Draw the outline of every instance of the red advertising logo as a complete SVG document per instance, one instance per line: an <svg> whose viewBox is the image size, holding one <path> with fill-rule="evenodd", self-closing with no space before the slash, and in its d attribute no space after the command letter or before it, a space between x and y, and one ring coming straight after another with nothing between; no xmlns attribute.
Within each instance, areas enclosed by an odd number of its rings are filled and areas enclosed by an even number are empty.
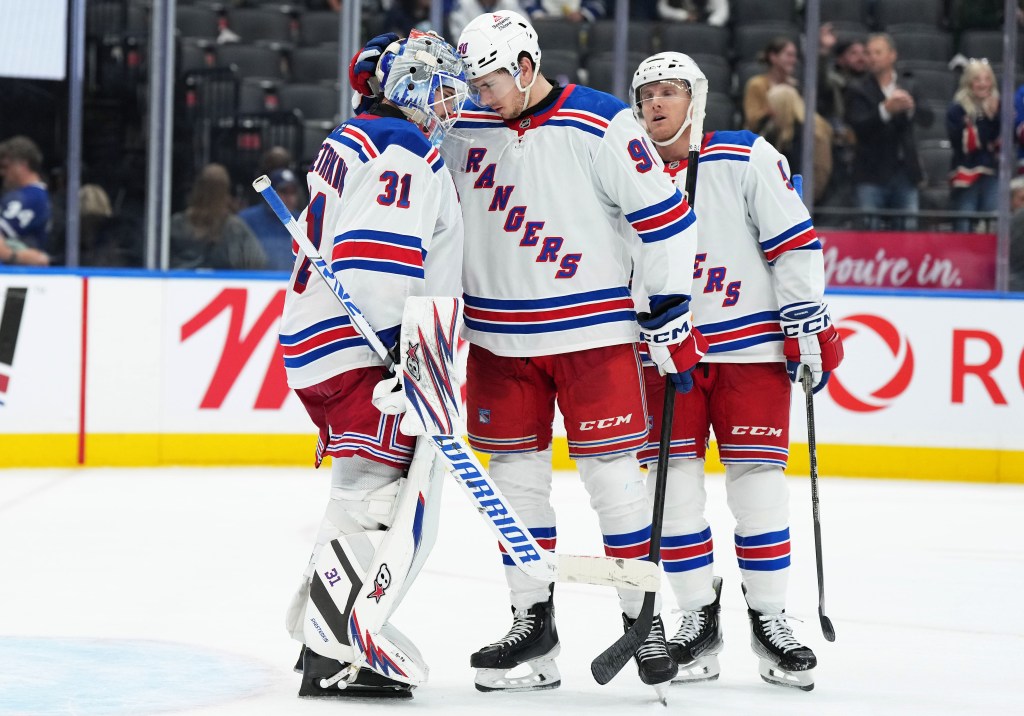
<svg viewBox="0 0 1024 716"><path fill-rule="evenodd" d="M244 368L264 337L273 331L283 312L285 289L279 290L265 307L248 333L243 333L243 321L246 311L248 292L245 288L225 288L209 304L181 327L181 338L183 342L199 331L225 311L230 316L229 325L223 349L214 374L199 407L203 409L219 409ZM279 410L289 395L281 346L275 342L275 350L253 407L258 410Z"/></svg>
<svg viewBox="0 0 1024 716"><path fill-rule="evenodd" d="M837 331L844 342L847 356L854 352L850 349L852 338L866 331L873 333L885 344L892 356L893 375L884 385L865 395L858 394L844 387L837 374L833 374L827 386L830 397L841 407L854 412L873 412L886 408L909 386L914 370L913 351L907 339L886 319L870 314L857 314L845 318L837 324ZM888 367L881 363L877 368L883 373Z"/></svg>

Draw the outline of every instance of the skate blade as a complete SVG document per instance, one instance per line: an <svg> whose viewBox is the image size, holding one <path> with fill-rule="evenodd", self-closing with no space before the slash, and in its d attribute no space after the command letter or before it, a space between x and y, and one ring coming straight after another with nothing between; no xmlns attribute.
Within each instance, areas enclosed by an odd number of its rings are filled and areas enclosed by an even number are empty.
<svg viewBox="0 0 1024 716"><path fill-rule="evenodd" d="M478 669L475 680L475 686L478 691L485 692L505 691L512 692L534 691L554 689L560 686L560 674L554 660L542 658L527 662L511 669ZM508 676L510 672L523 666L529 667L530 673L519 676Z"/></svg>
<svg viewBox="0 0 1024 716"><path fill-rule="evenodd" d="M664 706L668 707L668 702L667 700L669 688L672 682L664 682L653 686L660 702Z"/></svg>
<svg viewBox="0 0 1024 716"><path fill-rule="evenodd" d="M787 687L795 688L805 691L810 691L814 689L813 670L799 671L785 671L768 661L760 660L759 671L762 679L767 683Z"/></svg>
<svg viewBox="0 0 1024 716"><path fill-rule="evenodd" d="M697 659L688 664L679 664L679 670L677 676L673 678L672 683L694 683L717 680L720 674L720 666L718 660L717 655L709 655Z"/></svg>

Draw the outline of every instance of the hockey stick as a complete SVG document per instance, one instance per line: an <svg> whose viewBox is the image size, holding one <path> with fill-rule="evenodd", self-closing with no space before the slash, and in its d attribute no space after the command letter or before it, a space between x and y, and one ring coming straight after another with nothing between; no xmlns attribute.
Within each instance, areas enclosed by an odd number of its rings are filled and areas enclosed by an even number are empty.
<svg viewBox="0 0 1024 716"><path fill-rule="evenodd" d="M600 685L607 684L628 662L648 637L653 625L656 591L647 591L639 615L625 634L593 660L591 666L592 675ZM664 517L664 507L676 392L670 376L666 376L658 459L658 470L656 476L648 562L659 566L660 560L660 547ZM696 81L692 91L692 114L685 190L690 207L694 205L699 155L703 138L703 129L708 83L702 75Z"/></svg>
<svg viewBox="0 0 1024 716"><path fill-rule="evenodd" d="M660 571L657 564L599 556L555 555L540 547L471 450L455 435L425 435L447 468L474 505L475 509L487 518L488 525L517 567L529 576L543 580L656 590L660 584ZM359 308L347 293L339 280L291 215L271 185L269 178L264 175L253 181L253 188L262 195L304 254L336 296L356 329L389 368L400 364L385 347Z"/></svg>
<svg viewBox="0 0 1024 716"><path fill-rule="evenodd" d="M819 604L818 611L822 632L826 640L830 642L835 642L835 632L831 621L824 613L824 585L819 506L817 458L812 377L809 367L804 367L801 379L805 396L810 472L812 508Z"/></svg>

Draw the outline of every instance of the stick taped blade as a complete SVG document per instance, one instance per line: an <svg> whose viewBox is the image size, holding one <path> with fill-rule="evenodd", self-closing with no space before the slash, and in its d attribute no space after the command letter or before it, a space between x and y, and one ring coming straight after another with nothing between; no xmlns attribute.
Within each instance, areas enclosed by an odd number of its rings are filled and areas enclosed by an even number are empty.
<svg viewBox="0 0 1024 716"><path fill-rule="evenodd" d="M577 583L638 589L647 592L656 592L660 587L661 571L659 565L648 561L597 556L558 555L558 582Z"/></svg>

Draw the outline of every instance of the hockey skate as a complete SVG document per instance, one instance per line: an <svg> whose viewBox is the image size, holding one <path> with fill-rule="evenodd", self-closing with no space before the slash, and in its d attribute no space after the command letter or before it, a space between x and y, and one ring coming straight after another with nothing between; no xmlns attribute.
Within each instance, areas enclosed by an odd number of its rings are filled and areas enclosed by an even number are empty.
<svg viewBox="0 0 1024 716"><path fill-rule="evenodd" d="M761 677L765 682L810 691L814 687L813 670L816 665L816 657L811 649L801 644L795 639L784 610L780 614L768 615L748 607L748 615L750 619L752 632L751 643L753 651L760 658L759 669Z"/></svg>
<svg viewBox="0 0 1024 716"><path fill-rule="evenodd" d="M677 683L708 681L717 679L721 673L717 656L724 646L720 621L720 603L722 580L719 576L712 580L716 597L712 603L697 610L682 610L682 617L677 632L668 642L668 652L679 667L679 672L672 682Z"/></svg>
<svg viewBox="0 0 1024 716"><path fill-rule="evenodd" d="M513 609L513 623L508 633L501 639L480 649L471 656L471 666L477 669L475 683L477 690L484 692L499 691L526 691L558 688L560 684L560 675L554 660L559 652L559 642L554 620L553 597L549 596L548 600L524 610ZM509 672L522 665L529 667L530 673L519 676L510 676Z"/></svg>
<svg viewBox="0 0 1024 716"><path fill-rule="evenodd" d="M678 668L675 662L669 654L666 643L663 623L659 614L654 619L647 638L634 654L634 659L637 665L640 678L643 683L653 686L662 702L666 703L667 687L677 674ZM622 618L625 632L631 628L635 620L623 614Z"/></svg>
<svg viewBox="0 0 1024 716"><path fill-rule="evenodd" d="M367 668L358 668L318 654L304 646L302 653L302 679L298 695L302 697L411 698L412 686L389 679Z"/></svg>

